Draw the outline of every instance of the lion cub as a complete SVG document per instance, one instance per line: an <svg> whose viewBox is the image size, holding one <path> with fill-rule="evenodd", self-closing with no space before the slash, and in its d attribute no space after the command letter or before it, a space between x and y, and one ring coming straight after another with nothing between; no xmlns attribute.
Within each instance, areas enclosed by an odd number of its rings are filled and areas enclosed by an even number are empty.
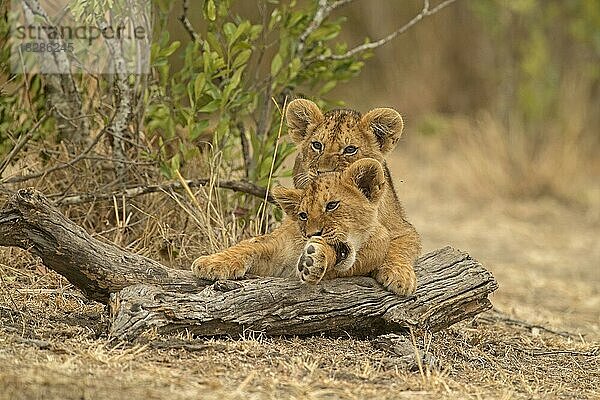
<svg viewBox="0 0 600 400"><path fill-rule="evenodd" d="M281 225L271 233L244 241L221 252L197 258L192 265L192 272L200 278L215 279L239 278L248 273L257 275L290 277L296 275L304 282L315 284L324 279L361 275L371 275L389 290L400 295L412 294L416 289L416 281L414 270L403 263L398 263L395 255L390 253L390 245L393 234L378 218L381 201L390 189L382 165L375 159L365 158L352 163L343 172L324 175L309 182L301 189L276 188L272 193L286 215Z"/></svg>
<svg viewBox="0 0 600 400"><path fill-rule="evenodd" d="M402 134L404 125L401 115L392 108L376 108L363 115L354 110L338 109L323 113L315 103L305 99L296 99L287 106L286 116L289 134L298 147L298 154L293 171L295 187L300 188L317 178L332 172L341 172L361 159L368 158L376 159L382 164L387 188L378 204L377 219L389 232L391 242L385 266L395 271L400 270L405 271L406 279L413 279L413 265L421 250L420 238L414 227L407 221L404 210L398 198L384 157L394 149ZM405 287L414 289L416 282L404 283Z"/></svg>

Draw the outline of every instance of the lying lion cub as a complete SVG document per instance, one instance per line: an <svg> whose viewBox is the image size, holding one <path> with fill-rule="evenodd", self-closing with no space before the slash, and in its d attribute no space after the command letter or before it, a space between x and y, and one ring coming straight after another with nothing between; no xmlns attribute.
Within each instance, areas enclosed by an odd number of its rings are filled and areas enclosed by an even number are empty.
<svg viewBox="0 0 600 400"><path fill-rule="evenodd" d="M324 279L361 275L371 275L389 290L401 295L412 294L416 288L414 270L402 263L393 262L398 258L388 254L391 236L389 230L378 219L379 204L388 189L382 165L375 159L365 158L352 163L341 173L326 174L312 181L301 189L275 188L273 195L286 214L281 226L271 233L243 241L219 253L197 258L192 265L192 272L200 278L215 279L239 278L247 273L265 276L289 277L296 275L304 282L315 284Z"/></svg>

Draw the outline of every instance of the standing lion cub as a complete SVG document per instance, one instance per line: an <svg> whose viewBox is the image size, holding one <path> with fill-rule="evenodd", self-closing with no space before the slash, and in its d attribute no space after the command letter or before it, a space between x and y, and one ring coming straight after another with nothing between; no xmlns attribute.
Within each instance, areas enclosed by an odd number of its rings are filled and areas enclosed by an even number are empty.
<svg viewBox="0 0 600 400"><path fill-rule="evenodd" d="M341 173L325 175L308 183L303 189L276 188L273 192L276 201L280 204L286 215L280 227L268 234L243 241L219 253L197 258L192 265L192 270L196 276L209 279L223 279L238 278L247 273L266 276L279 276L288 277L296 275L304 282L315 284L324 279L361 275L371 275L388 289L400 295L412 294L416 288L414 270L397 263L395 255L391 253L390 242L393 235L377 218L381 201L388 189L382 165L375 159L362 159L353 163Z"/></svg>

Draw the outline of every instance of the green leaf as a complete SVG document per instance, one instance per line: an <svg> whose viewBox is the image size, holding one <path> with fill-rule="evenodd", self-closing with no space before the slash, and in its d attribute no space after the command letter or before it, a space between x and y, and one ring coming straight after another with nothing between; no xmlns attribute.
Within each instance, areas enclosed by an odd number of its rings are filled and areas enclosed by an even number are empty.
<svg viewBox="0 0 600 400"><path fill-rule="evenodd" d="M252 41L256 40L262 31L263 30L263 26L259 24L255 25L254 25L250 28L249 37Z"/></svg>
<svg viewBox="0 0 600 400"><path fill-rule="evenodd" d="M269 31L272 31L274 28L281 20L282 19L281 10L275 8L272 13L269 21L268 28Z"/></svg>
<svg viewBox="0 0 600 400"><path fill-rule="evenodd" d="M286 25L289 29L294 27L307 16L304 12L299 11L299 12L292 13Z"/></svg>
<svg viewBox="0 0 600 400"><path fill-rule="evenodd" d="M229 36L228 45L230 48L250 27L250 22L248 21L243 21L237 28L233 34Z"/></svg>
<svg viewBox="0 0 600 400"><path fill-rule="evenodd" d="M240 83L242 74L245 68L238 68L227 85L223 92L222 105L225 105L229 99L229 97L232 92L239 84Z"/></svg>
<svg viewBox="0 0 600 400"><path fill-rule="evenodd" d="M315 30L312 34L310 38L315 41L327 41L333 39L339 35L341 26L337 25L331 25L329 26L323 26Z"/></svg>
<svg viewBox="0 0 600 400"><path fill-rule="evenodd" d="M224 54L223 49L216 34L213 32L207 32L206 37L206 41L210 46L210 48L215 51L211 51L210 54L216 53L217 54L221 56ZM208 50L204 53L209 53Z"/></svg>
<svg viewBox="0 0 600 400"><path fill-rule="evenodd" d="M271 64L271 75L274 76L279 72L281 68L283 63L282 57L279 53L274 56L274 57Z"/></svg>
<svg viewBox="0 0 600 400"><path fill-rule="evenodd" d="M181 43L178 41L173 41L167 48L163 49L160 50L159 55L163 57L168 57L174 53L179 47Z"/></svg>
<svg viewBox="0 0 600 400"><path fill-rule="evenodd" d="M180 155L177 153L171 158L170 163L171 171L174 171L180 169L181 163Z"/></svg>
<svg viewBox="0 0 600 400"><path fill-rule="evenodd" d="M319 94L322 95L328 92L334 88L336 86L337 82L338 81L332 80L324 84L319 91Z"/></svg>
<svg viewBox="0 0 600 400"><path fill-rule="evenodd" d="M202 95L202 92L206 83L206 77L205 73L199 73L196 77L196 78L194 82L194 92L195 100L198 101Z"/></svg>
<svg viewBox="0 0 600 400"><path fill-rule="evenodd" d="M295 78L298 74L299 73L302 66L302 64L300 58L296 57L295 57L290 64L290 72L289 79L291 80Z"/></svg>
<svg viewBox="0 0 600 400"><path fill-rule="evenodd" d="M216 9L215 5L214 0L208 0L207 3L207 16L210 21L215 21L216 19Z"/></svg>
<svg viewBox="0 0 600 400"><path fill-rule="evenodd" d="M161 163L160 168L160 170L163 176L170 179L172 176L171 170L167 164L165 163Z"/></svg>
<svg viewBox="0 0 600 400"><path fill-rule="evenodd" d="M235 58L232 64L232 67L235 68L241 67L242 65L246 64L252 53L252 49L247 49L242 51L235 57Z"/></svg>
<svg viewBox="0 0 600 400"><path fill-rule="evenodd" d="M220 99L215 99L199 109L198 108L198 112L210 113L215 111L219 109L221 103Z"/></svg>
<svg viewBox="0 0 600 400"><path fill-rule="evenodd" d="M196 140L206 129L209 125L209 121L207 120L201 120L196 122L189 135L191 140Z"/></svg>
<svg viewBox="0 0 600 400"><path fill-rule="evenodd" d="M223 28L222 28L225 35L228 39L228 43L229 42L231 37L235 34L236 30L236 25L230 22L226 22L223 26Z"/></svg>

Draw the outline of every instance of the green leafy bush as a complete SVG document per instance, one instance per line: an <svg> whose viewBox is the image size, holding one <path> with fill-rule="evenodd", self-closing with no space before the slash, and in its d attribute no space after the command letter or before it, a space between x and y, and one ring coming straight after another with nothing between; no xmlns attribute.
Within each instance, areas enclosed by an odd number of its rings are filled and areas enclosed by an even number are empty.
<svg viewBox="0 0 600 400"><path fill-rule="evenodd" d="M296 3L264 2L262 19L258 22L238 14L229 0L208 0L203 3L201 23L196 34L197 40L191 40L184 44L171 38L168 29L169 15L175 13L173 2L157 1L158 33L152 47L152 66L155 73L150 85L145 120L148 134L159 137L163 174L170 176L186 162L199 154L191 143L209 142L213 154L220 154L227 172L242 176L260 185L266 186L273 173L276 178L290 173L281 170L282 163L293 151L293 147L288 141L279 141L281 112L286 99L303 94L325 95L339 83L350 79L359 73L368 54L359 54L343 60L328 60L329 55L346 50L345 44L333 43L341 31L344 19L326 20L315 29L311 27L317 8L317 1L308 8L299 7ZM179 57L183 63L172 62ZM175 71L172 65L181 65Z"/></svg>

